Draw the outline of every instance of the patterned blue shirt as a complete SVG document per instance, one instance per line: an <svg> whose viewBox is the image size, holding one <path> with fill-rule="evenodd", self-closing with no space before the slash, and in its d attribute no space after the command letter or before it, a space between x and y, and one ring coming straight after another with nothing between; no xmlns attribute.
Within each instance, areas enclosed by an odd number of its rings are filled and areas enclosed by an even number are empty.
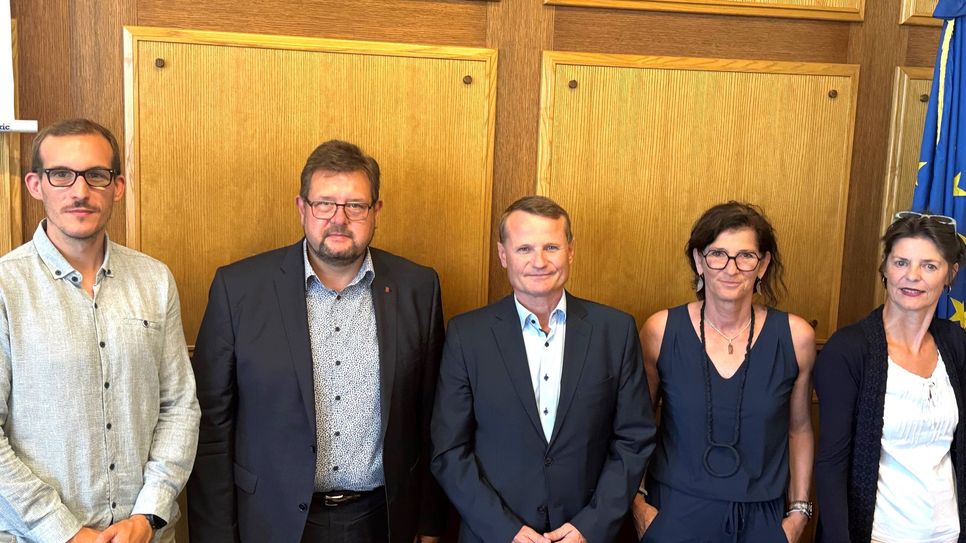
<svg viewBox="0 0 966 543"><path fill-rule="evenodd" d="M315 406L317 425L317 449L315 491L346 490L359 491L370 490L384 485L381 430L380 372L377 329L371 289L374 273L371 257L368 251L362 266L355 278L340 292L327 288L316 275L308 259L307 247L303 241L307 312L313 363Z"/></svg>

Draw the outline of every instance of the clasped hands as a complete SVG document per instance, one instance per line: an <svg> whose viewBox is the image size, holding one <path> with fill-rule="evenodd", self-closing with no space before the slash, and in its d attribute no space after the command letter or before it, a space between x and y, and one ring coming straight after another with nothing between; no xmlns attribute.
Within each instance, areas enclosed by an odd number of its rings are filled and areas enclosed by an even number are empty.
<svg viewBox="0 0 966 543"><path fill-rule="evenodd" d="M566 523L554 531L542 534L527 526L522 526L520 530L513 539L511 543L587 543L586 539L582 535L571 523Z"/></svg>
<svg viewBox="0 0 966 543"><path fill-rule="evenodd" d="M148 543L153 535L153 531L147 519L142 515L134 515L129 518L113 524L103 531L99 531L88 527L83 528L68 541L68 543Z"/></svg>

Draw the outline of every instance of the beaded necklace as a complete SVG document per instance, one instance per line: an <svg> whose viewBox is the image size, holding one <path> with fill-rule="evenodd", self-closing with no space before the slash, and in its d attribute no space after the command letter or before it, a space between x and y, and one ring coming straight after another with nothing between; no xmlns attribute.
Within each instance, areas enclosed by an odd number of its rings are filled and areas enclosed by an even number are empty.
<svg viewBox="0 0 966 543"><path fill-rule="evenodd" d="M712 476L718 478L726 478L736 474L741 464L741 456L736 447L740 437L741 421L741 409L744 389L750 362L750 355L755 329L755 310L752 306L749 335L743 362L739 370L740 373L734 432L731 441L716 441L713 437L713 408L710 370L713 363L707 353L705 331L705 302L702 301L700 316L700 336L704 358L703 368L705 380L705 397L707 413L707 440L708 444L703 459L705 470ZM734 468L726 472L715 471L710 464L710 455L714 449L722 449L729 452L734 459Z"/></svg>

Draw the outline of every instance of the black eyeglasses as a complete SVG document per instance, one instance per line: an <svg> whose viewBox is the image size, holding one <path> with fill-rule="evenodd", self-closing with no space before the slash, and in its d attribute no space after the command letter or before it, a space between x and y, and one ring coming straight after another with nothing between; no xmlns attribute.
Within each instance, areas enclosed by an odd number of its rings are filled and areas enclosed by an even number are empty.
<svg viewBox="0 0 966 543"><path fill-rule="evenodd" d="M39 170L46 175L50 184L55 187L62 188L70 187L75 183L77 178L82 176L87 184L93 188L106 188L113 182L118 172L111 169L98 167L80 171L62 167Z"/></svg>
<svg viewBox="0 0 966 543"><path fill-rule="evenodd" d="M757 253L748 251L742 251L733 256L729 255L726 251L718 249L712 249L702 254L708 268L715 270L721 270L725 269L730 261L734 260L736 266L739 271L749 272L754 270L758 267L761 258Z"/></svg>
<svg viewBox="0 0 966 543"><path fill-rule="evenodd" d="M327 220L332 219L339 208L342 208L347 219L351 221L360 221L366 219L373 204L358 202L349 202L342 204L326 200L314 201L302 199L312 209L312 214L316 219L323 220Z"/></svg>

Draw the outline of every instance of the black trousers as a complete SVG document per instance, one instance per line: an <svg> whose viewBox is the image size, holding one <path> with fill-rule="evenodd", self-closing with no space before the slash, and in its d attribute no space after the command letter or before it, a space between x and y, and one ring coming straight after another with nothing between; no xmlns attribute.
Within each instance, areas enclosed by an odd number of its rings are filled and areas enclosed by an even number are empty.
<svg viewBox="0 0 966 543"><path fill-rule="evenodd" d="M324 497L320 493L313 496L301 542L306 543L388 543L388 514L385 492L381 489L352 502L332 507L324 505Z"/></svg>

